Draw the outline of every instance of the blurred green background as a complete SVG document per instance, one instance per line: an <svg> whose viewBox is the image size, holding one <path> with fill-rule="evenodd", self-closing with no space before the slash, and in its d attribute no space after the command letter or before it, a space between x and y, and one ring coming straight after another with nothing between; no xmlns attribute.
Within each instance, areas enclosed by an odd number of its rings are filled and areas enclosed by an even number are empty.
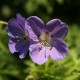
<svg viewBox="0 0 80 80"><path fill-rule="evenodd" d="M26 18L32 15L35 15L41 18L45 23L50 20L54 18L58 18L65 22L65 23L69 25L69 31L67 37L66 36L65 40L69 48L68 54L64 59L60 61L56 61L49 59L46 63L42 65L38 65L31 61L31 60L28 54L24 59L20 60L18 56L19 54L17 53L13 55L9 52L8 46L8 42L9 38L7 34L6 33L6 29L5 31L6 26L4 25L0 25L0 80L80 80L80 0L0 0L0 20L8 21L10 19L17 16L15 15L18 13L19 13Z"/></svg>

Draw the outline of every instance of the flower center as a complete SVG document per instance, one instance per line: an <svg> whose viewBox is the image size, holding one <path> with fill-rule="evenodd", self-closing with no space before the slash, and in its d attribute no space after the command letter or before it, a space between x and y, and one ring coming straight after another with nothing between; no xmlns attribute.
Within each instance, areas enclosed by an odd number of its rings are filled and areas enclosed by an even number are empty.
<svg viewBox="0 0 80 80"><path fill-rule="evenodd" d="M50 46L50 43L52 39L47 32L42 34L41 34L39 38L40 42L43 46Z"/></svg>
<svg viewBox="0 0 80 80"><path fill-rule="evenodd" d="M14 37L19 41L22 40L27 41L28 37L28 34L25 30L24 32L24 36L20 36L17 32L17 36Z"/></svg>
<svg viewBox="0 0 80 80"><path fill-rule="evenodd" d="M28 33L26 32L24 32L24 36L23 39L25 42L28 38Z"/></svg>

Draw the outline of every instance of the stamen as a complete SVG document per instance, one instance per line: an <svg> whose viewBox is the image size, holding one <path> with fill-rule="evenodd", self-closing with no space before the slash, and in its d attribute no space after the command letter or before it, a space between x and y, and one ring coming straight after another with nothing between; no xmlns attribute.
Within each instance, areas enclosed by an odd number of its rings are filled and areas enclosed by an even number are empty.
<svg viewBox="0 0 80 80"><path fill-rule="evenodd" d="M45 34L40 35L40 37L39 37L41 45L46 47L50 47L50 51L52 48L52 44L50 44L53 36L52 37L48 35L50 34L47 32L43 33Z"/></svg>
<svg viewBox="0 0 80 80"><path fill-rule="evenodd" d="M15 36L15 38L19 38L19 36Z"/></svg>
<svg viewBox="0 0 80 80"><path fill-rule="evenodd" d="M21 40L16 40L19 42Z"/></svg>
<svg viewBox="0 0 80 80"><path fill-rule="evenodd" d="M52 48L51 46L50 51Z"/></svg>

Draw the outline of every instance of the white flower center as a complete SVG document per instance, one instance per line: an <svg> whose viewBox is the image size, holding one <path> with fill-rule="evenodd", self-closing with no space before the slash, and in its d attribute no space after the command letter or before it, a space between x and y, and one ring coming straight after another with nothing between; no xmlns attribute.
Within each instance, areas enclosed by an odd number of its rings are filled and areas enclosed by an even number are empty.
<svg viewBox="0 0 80 80"><path fill-rule="evenodd" d="M51 43L52 38L50 37L48 33L42 33L44 34L40 35L39 39L41 44L44 46L50 46L51 47L50 43Z"/></svg>

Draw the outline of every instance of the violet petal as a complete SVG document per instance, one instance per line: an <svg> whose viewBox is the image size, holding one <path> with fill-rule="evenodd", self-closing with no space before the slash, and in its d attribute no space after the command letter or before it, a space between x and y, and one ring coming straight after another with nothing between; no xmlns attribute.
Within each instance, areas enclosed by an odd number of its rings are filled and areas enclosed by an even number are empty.
<svg viewBox="0 0 80 80"><path fill-rule="evenodd" d="M16 43L14 42L10 39L8 44L10 52L13 54L15 52L19 52L17 51L15 45L16 47Z"/></svg>
<svg viewBox="0 0 80 80"><path fill-rule="evenodd" d="M27 20L23 17L18 13L17 12L16 18L17 16L17 21L21 28L24 29L25 25L25 20Z"/></svg>
<svg viewBox="0 0 80 80"><path fill-rule="evenodd" d="M21 27L18 23L16 19L12 18L14 19L9 20L8 25L6 29L9 36L13 38L13 37L18 36L24 36L24 33Z"/></svg>
<svg viewBox="0 0 80 80"><path fill-rule="evenodd" d="M24 58L27 54L30 44L30 41L27 41L26 45L22 51L20 53L19 57L20 59Z"/></svg>
<svg viewBox="0 0 80 80"><path fill-rule="evenodd" d="M66 55L68 51L68 48L64 41L58 38L54 38L53 41L53 46L51 50L49 52L51 58L55 60L59 60L63 59Z"/></svg>
<svg viewBox="0 0 80 80"><path fill-rule="evenodd" d="M66 35L68 31L68 27L65 23L61 22L62 21L58 19L54 19L50 21L46 24L46 26L47 30L51 33L49 34L52 35L55 37L60 38L64 38Z"/></svg>
<svg viewBox="0 0 80 80"><path fill-rule="evenodd" d="M24 41L22 40L18 41L14 38L11 38L8 45L9 47L9 51L10 49L11 53L18 52L20 52L20 55L19 56L21 59L25 57L29 48L30 43L28 39L28 41Z"/></svg>
<svg viewBox="0 0 80 80"><path fill-rule="evenodd" d="M27 31L30 39L32 39L34 41L39 41L37 36L35 34L28 22L26 20L25 24L25 28Z"/></svg>
<svg viewBox="0 0 80 80"><path fill-rule="evenodd" d="M36 16L32 16L28 18L27 17L27 21L33 30L34 32L37 36L41 34L41 32L44 28L44 26L45 26L43 21L39 18Z"/></svg>
<svg viewBox="0 0 80 80"><path fill-rule="evenodd" d="M46 54L46 51L44 46L41 50L41 46L40 43L38 43L36 44L31 45L29 49L30 51L30 53L29 54L33 62L34 62L41 65L41 64L45 63L48 59L48 54Z"/></svg>

